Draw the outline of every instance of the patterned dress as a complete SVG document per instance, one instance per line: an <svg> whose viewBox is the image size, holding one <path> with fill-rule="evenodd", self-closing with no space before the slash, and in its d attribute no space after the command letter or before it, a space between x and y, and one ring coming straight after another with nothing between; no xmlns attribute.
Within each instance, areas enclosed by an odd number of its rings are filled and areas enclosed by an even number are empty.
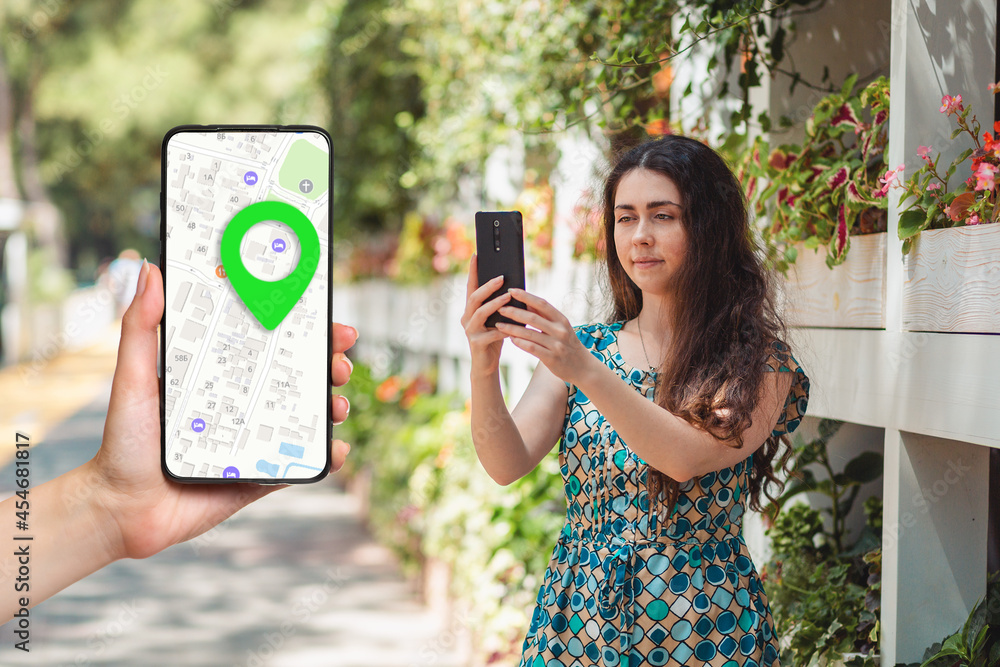
<svg viewBox="0 0 1000 667"><path fill-rule="evenodd" d="M554 549L523 646L521 667L679 665L733 667L770 667L778 664L777 642L766 594L747 550L741 530L751 458L684 483L671 517L667 518L651 507L646 489L647 466L628 447L580 389L570 386L559 456L567 501L567 520ZM630 385L652 401L656 374L626 366L617 347L617 333L624 323L588 325L576 328L580 341ZM806 411L809 380L783 344L776 342L766 370L794 372L795 378L783 412L773 430L775 436L795 429Z"/></svg>

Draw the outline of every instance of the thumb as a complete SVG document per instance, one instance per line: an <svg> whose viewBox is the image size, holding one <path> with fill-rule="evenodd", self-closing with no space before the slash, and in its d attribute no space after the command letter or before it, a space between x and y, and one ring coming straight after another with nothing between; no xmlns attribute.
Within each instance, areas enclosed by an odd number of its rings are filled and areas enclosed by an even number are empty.
<svg viewBox="0 0 1000 667"><path fill-rule="evenodd" d="M122 319L122 330L114 381L115 390L133 399L144 399L158 394L158 382L156 367L158 337L157 330L163 313L164 301L162 277L158 268L144 261L138 277L135 295L131 304Z"/></svg>

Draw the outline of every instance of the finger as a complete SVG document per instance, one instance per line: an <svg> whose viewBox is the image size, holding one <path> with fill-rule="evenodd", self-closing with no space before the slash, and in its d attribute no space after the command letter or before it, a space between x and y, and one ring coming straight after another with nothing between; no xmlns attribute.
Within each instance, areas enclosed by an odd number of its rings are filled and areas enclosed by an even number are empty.
<svg viewBox="0 0 1000 667"><path fill-rule="evenodd" d="M476 309L472 316L468 322L468 326L473 329L484 328L486 319L492 314L500 309L502 306L510 301L511 297L509 293L504 293Z"/></svg>
<svg viewBox="0 0 1000 667"><path fill-rule="evenodd" d="M484 333L478 334L473 338L473 342L477 344L489 345L498 341L502 341L504 338L508 337L506 333L500 329L490 328L485 331Z"/></svg>
<svg viewBox="0 0 1000 667"><path fill-rule="evenodd" d="M334 395L331 399L332 410L333 414L333 421L334 425L338 425L344 422L348 417L350 410L350 404L347 398L341 395Z"/></svg>
<svg viewBox="0 0 1000 667"><path fill-rule="evenodd" d="M478 266L476 254L473 254L470 263L469 274L467 282L467 301L469 300L476 289L478 285Z"/></svg>
<svg viewBox="0 0 1000 667"><path fill-rule="evenodd" d="M533 327L551 335L556 324L539 314L522 308L507 305L499 309L499 313L504 316L514 320Z"/></svg>
<svg viewBox="0 0 1000 667"><path fill-rule="evenodd" d="M335 386L341 386L347 383L353 370L353 364L349 358L343 353L336 353L333 355L332 368L332 381Z"/></svg>
<svg viewBox="0 0 1000 667"><path fill-rule="evenodd" d="M112 402L124 399L128 401L145 399L158 394L157 359L158 336L157 329L162 317L164 304L162 276L158 268L145 261L139 273L135 297L122 319L122 330L113 385Z"/></svg>
<svg viewBox="0 0 1000 667"><path fill-rule="evenodd" d="M530 341L548 350L553 338L544 332L512 324L501 322L497 324L498 330L503 331L513 342L524 341Z"/></svg>
<svg viewBox="0 0 1000 667"><path fill-rule="evenodd" d="M535 342L521 338L517 338L511 335L510 339L513 344L517 347L537 358L542 361L541 355L547 350Z"/></svg>
<svg viewBox="0 0 1000 667"><path fill-rule="evenodd" d="M524 290L517 288L511 288L510 291L515 299L525 304L529 309L541 314L551 321L557 321L560 319L565 319L561 312L544 299L531 294Z"/></svg>
<svg viewBox="0 0 1000 667"><path fill-rule="evenodd" d="M332 323L332 345L334 353L342 353L347 351L356 341L358 337L358 331L353 327L337 323Z"/></svg>
<svg viewBox="0 0 1000 667"><path fill-rule="evenodd" d="M331 460L332 458L331 472L336 472L342 468L350 451L351 447L347 442L338 439L334 439L331 444Z"/></svg>
<svg viewBox="0 0 1000 667"><path fill-rule="evenodd" d="M474 309L480 307L492 293L498 290L503 285L503 275L493 278L482 285L473 291L469 299L469 303L474 306Z"/></svg>

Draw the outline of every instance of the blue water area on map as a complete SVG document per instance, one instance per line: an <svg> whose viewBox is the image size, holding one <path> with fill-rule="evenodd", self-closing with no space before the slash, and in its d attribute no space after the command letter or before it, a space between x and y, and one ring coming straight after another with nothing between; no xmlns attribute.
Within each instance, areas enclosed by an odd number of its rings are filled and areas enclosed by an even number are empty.
<svg viewBox="0 0 1000 667"><path fill-rule="evenodd" d="M277 477L280 469L278 464L271 463L263 459L257 461L256 465L256 469L260 472L273 477Z"/></svg>
<svg viewBox="0 0 1000 667"><path fill-rule="evenodd" d="M304 455L304 447L285 442L281 442L279 448L279 454L301 459Z"/></svg>

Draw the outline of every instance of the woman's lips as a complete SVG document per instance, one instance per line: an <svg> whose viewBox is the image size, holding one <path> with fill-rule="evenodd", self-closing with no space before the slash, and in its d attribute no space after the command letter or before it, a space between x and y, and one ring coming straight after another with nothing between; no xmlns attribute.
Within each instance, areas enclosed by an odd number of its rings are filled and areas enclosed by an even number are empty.
<svg viewBox="0 0 1000 667"><path fill-rule="evenodd" d="M632 260L635 267L642 269L655 267L664 261L659 259L654 258L643 257Z"/></svg>

